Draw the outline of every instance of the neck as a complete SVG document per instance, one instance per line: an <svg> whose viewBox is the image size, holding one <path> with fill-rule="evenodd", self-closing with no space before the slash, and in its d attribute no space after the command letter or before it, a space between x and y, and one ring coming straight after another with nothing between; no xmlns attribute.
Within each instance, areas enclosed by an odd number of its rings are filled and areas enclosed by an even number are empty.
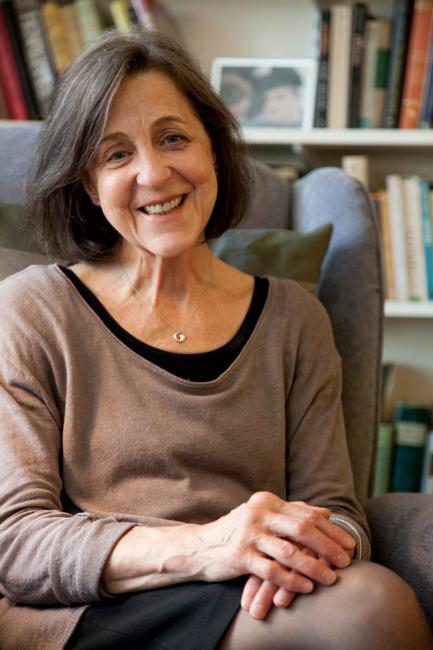
<svg viewBox="0 0 433 650"><path fill-rule="evenodd" d="M121 270L129 292L139 292L148 301L150 305L157 308L162 305L168 300L172 303L182 303L194 297L198 288L209 283L212 270L212 256L206 244L202 244L191 249L187 255L170 258L164 258L151 255L145 252L132 253L120 249L114 262L119 270Z"/></svg>

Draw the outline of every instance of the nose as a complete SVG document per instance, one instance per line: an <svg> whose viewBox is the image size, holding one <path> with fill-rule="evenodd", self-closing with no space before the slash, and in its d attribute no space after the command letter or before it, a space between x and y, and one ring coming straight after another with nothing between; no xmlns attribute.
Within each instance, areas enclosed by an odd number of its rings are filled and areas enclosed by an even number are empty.
<svg viewBox="0 0 433 650"><path fill-rule="evenodd" d="M172 170L162 152L148 151L139 155L136 179L138 185L153 188L160 188L169 179L172 173Z"/></svg>

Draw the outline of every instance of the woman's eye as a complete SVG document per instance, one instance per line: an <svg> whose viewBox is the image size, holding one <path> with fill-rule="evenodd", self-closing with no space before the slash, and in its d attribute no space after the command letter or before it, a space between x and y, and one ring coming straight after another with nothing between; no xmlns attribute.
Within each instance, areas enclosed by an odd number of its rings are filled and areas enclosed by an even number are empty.
<svg viewBox="0 0 433 650"><path fill-rule="evenodd" d="M127 156L128 155L126 151L114 151L116 152L109 153L106 158L106 162L109 163L114 163L123 161Z"/></svg>
<svg viewBox="0 0 433 650"><path fill-rule="evenodd" d="M184 137L178 134L170 134L166 136L165 135L164 141L165 143L170 144L176 144L184 141Z"/></svg>

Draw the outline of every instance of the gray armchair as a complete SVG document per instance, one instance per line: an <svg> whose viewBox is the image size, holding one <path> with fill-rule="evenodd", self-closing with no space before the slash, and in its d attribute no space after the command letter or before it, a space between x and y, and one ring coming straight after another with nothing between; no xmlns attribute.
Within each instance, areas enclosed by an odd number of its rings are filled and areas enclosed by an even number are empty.
<svg viewBox="0 0 433 650"><path fill-rule="evenodd" d="M242 225L246 227L292 228L301 231L308 231L331 221L335 229L324 262L317 292L330 316L343 365L343 404L349 448L353 467L357 495L366 506L372 526L374 558L393 569L407 580L418 594L433 629L433 603L430 597L433 587L433 554L430 549L433 536L433 498L419 495L392 495L368 501L372 485L375 443L379 414L379 390L383 318L383 296L380 266L379 234L368 196L361 185L336 168L326 168L315 170L290 186L264 166L257 163L254 167L254 199ZM2 160L0 172L0 202L22 203L25 199L25 181L32 150L40 127L38 123L12 124L0 127L0 149ZM0 252L0 279L32 263L39 263L48 260L38 254L2 248Z"/></svg>

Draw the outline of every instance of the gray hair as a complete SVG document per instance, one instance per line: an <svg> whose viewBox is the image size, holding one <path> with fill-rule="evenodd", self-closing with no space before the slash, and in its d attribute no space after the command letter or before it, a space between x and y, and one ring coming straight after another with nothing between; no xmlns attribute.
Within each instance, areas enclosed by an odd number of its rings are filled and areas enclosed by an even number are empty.
<svg viewBox="0 0 433 650"><path fill-rule="evenodd" d="M82 180L90 163L95 156L105 128L113 98L123 80L129 76L155 69L168 75L187 99L209 135L216 159L218 171L218 192L215 206L205 232L206 238L215 237L240 221L247 208L249 177L244 147L240 137L238 124L201 72L191 55L177 42L158 33L137 31L129 34L105 33L86 48L59 80L52 101L48 117L42 129L29 179L28 194L28 208L29 218L40 242L49 252L61 258L71 260L96 260L111 253L120 236L107 221L99 207L93 205L83 187Z"/></svg>

